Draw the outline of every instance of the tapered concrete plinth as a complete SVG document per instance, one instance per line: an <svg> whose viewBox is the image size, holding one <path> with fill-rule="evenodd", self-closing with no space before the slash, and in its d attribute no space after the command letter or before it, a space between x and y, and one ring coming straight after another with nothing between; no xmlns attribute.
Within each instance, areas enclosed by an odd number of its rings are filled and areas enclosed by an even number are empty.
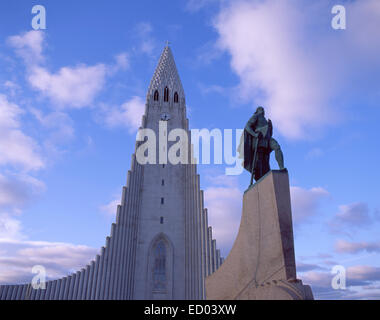
<svg viewBox="0 0 380 320"><path fill-rule="evenodd" d="M243 210L239 232L230 253L220 268L206 279L206 298L212 300L224 299L228 300L241 299L257 300L270 299L314 299L310 287L303 285L301 280L296 280L296 272L291 208L288 173L284 171L271 171L245 192L243 199Z"/></svg>

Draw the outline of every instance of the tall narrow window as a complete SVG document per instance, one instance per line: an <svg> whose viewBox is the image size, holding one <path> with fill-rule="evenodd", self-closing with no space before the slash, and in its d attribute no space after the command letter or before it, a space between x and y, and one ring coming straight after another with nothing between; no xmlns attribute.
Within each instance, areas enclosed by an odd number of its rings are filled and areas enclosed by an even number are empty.
<svg viewBox="0 0 380 320"><path fill-rule="evenodd" d="M157 89L154 93L154 101L158 101L159 99L159 94Z"/></svg>
<svg viewBox="0 0 380 320"><path fill-rule="evenodd" d="M164 198L162 196L161 200L161 204L164 204Z"/></svg>
<svg viewBox="0 0 380 320"><path fill-rule="evenodd" d="M162 291L161 292L166 290L166 249L165 244L162 240L160 241L159 241L154 250L154 257L153 280L153 291L158 292Z"/></svg>
<svg viewBox="0 0 380 320"><path fill-rule="evenodd" d="M174 103L178 103L178 94L176 91L174 94Z"/></svg>
<svg viewBox="0 0 380 320"><path fill-rule="evenodd" d="M167 102L169 98L169 91L168 87L165 87L164 92L164 101Z"/></svg>

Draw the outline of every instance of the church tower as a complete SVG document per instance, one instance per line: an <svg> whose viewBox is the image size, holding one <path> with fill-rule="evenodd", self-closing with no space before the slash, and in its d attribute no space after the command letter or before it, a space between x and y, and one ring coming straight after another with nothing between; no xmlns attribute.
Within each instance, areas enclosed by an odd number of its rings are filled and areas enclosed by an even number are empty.
<svg viewBox="0 0 380 320"><path fill-rule="evenodd" d="M136 248L136 265L134 273L133 299L202 299L204 295L204 277L220 265L219 250L217 258L215 245L209 237L211 232L208 228L207 213L203 206L203 194L199 187L199 176L196 172L196 164L173 164L166 160L166 153L164 158L160 160L158 164L143 164L143 173L141 177L140 208ZM186 116L186 108L185 95L170 47L166 46L163 51L148 90L146 104L146 111L142 121L142 128L149 128L155 132L158 141L159 134L167 136L173 129L185 129L190 140L188 120ZM167 146L157 145L157 155L167 152L175 142L168 142ZM210 262L213 257L217 265L210 269ZM215 250L214 256L210 250ZM190 163L190 149L188 158ZM163 148L168 150L158 150Z"/></svg>
<svg viewBox="0 0 380 320"><path fill-rule="evenodd" d="M188 164L181 163L175 164L165 160L171 147L177 141L170 141L162 145L158 143L160 134L170 140L170 132L174 129L181 129L186 132L191 145L184 90L181 83L170 47L166 45L162 53L147 92L145 111L140 129L147 129L155 133L157 143L156 150L157 159L156 163L141 164L136 158L136 151L144 141L136 141L135 152L132 156L131 168L128 172L126 185L122 191L121 204L117 207L116 222L112 224L110 236L106 238L106 243L94 260L79 271L61 279L46 281L46 289L34 289L30 284L0 286L0 299L53 299L57 300L76 299L205 299L204 278L216 270L223 261L212 237L212 229L208 225L207 209L204 207L203 192L200 188L200 180L195 166L190 160L190 147L188 147Z"/></svg>

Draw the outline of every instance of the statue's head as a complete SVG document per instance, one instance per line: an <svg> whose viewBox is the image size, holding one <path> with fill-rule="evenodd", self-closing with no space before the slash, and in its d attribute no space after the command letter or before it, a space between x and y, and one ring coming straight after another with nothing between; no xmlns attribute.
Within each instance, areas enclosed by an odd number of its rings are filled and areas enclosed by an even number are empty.
<svg viewBox="0 0 380 320"><path fill-rule="evenodd" d="M260 114L264 115L265 113L264 108L261 106L259 106L256 110L255 114Z"/></svg>

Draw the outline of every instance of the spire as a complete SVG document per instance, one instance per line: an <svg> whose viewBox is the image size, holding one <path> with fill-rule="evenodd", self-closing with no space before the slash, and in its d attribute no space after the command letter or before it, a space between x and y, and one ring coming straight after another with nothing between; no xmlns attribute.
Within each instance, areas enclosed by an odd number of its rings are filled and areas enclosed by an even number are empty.
<svg viewBox="0 0 380 320"><path fill-rule="evenodd" d="M160 95L163 95L164 88L168 86L170 94L177 92L180 97L184 97L184 91L182 85L176 66L172 52L169 46L169 42L167 41L159 60L157 67L151 80L148 92L148 97L153 95L154 91L158 90Z"/></svg>

